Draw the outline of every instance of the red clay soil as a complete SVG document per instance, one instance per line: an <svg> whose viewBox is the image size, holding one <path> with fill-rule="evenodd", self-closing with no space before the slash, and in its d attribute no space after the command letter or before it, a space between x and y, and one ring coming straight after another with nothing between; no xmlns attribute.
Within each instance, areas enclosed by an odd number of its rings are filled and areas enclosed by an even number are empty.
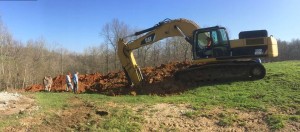
<svg viewBox="0 0 300 132"><path fill-rule="evenodd" d="M78 92L81 93L85 92L86 93L97 93L109 95L120 95L129 94L134 95L139 94L156 95L161 95L176 94L186 90L187 87L177 81L175 81L173 76L176 71L183 69L191 65L191 62L172 62L167 64L163 64L157 67L148 67L141 69L144 76L144 81L141 85L137 87L133 87L129 86L123 71L115 72L111 72L105 75L99 74L101 73L87 74L83 75L79 74L79 87ZM66 91L65 75L60 75L52 79L53 83L52 87L51 92L62 92ZM42 84L35 84L25 88L25 91L29 91L34 92L43 91L44 87Z"/></svg>

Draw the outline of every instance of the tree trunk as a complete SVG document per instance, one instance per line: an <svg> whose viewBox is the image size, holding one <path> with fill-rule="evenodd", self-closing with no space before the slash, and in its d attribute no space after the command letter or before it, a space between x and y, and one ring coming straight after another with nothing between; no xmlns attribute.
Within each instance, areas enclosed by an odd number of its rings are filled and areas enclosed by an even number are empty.
<svg viewBox="0 0 300 132"><path fill-rule="evenodd" d="M24 75L22 84L22 88L25 88L26 76L27 72L26 74L27 65L24 69Z"/></svg>

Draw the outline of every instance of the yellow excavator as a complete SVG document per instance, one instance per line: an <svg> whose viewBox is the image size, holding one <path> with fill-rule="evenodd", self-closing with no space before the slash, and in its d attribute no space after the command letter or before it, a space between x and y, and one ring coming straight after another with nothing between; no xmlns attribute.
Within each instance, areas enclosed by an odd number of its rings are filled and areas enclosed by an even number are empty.
<svg viewBox="0 0 300 132"><path fill-rule="evenodd" d="M186 69L178 71L174 75L176 79L183 81L225 80L246 79L260 79L264 78L266 71L259 58L264 57L278 57L278 47L276 39L272 36L268 36L267 30L262 30L244 31L239 33L239 39L233 40L229 40L226 28L218 26L204 28L200 28L197 24L190 20L184 19L173 19L175 20L165 19L154 26L150 28L137 32L129 36L137 36L138 38L132 41L126 42L123 37L118 40L118 48L117 50L119 58L129 84L134 85L140 84L143 80L143 75L138 65L137 64L132 51L144 46L149 45L168 37L180 36L184 37L187 42L192 45L193 63L194 65Z"/></svg>

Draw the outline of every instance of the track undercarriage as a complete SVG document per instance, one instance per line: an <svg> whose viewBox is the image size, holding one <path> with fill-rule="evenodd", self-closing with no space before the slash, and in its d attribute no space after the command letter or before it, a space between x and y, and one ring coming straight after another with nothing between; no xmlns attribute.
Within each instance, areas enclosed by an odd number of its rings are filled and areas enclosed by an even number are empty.
<svg viewBox="0 0 300 132"><path fill-rule="evenodd" d="M234 61L232 62L228 62L216 63L201 65L194 65L186 69L178 71L175 74L175 79L178 80L185 82L190 82L221 81L228 81L249 80L256 80L264 78L266 71L263 65L260 63L253 61Z"/></svg>

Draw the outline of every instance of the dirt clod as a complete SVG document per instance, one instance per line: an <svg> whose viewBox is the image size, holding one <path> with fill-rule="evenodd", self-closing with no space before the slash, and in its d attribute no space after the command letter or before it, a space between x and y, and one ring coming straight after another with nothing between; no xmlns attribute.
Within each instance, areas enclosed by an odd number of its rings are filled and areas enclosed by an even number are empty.
<svg viewBox="0 0 300 132"><path fill-rule="evenodd" d="M107 111L97 110L96 113L97 115L104 116L108 115L108 112Z"/></svg>

